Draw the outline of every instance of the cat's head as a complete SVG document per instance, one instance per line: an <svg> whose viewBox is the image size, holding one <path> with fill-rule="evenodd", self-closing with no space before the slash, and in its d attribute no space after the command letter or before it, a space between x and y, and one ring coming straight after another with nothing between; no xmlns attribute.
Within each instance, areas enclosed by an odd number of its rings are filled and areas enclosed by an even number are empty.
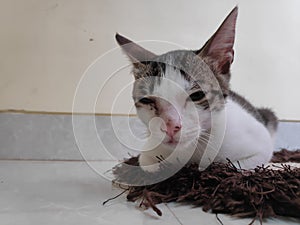
<svg viewBox="0 0 300 225"><path fill-rule="evenodd" d="M151 132L158 137L163 137L162 143L167 146L173 146L177 144L180 139L184 141L189 139L196 132L203 132L210 129L211 112L221 110L224 106L224 102L229 90L230 67L234 57L233 47L235 34L235 25L238 11L236 6L231 12L213 35L201 49L195 51L185 50L172 51L161 55L156 55L117 33L116 40L133 63L133 72L135 79L133 91L133 97L139 118L148 126L152 127Z"/></svg>

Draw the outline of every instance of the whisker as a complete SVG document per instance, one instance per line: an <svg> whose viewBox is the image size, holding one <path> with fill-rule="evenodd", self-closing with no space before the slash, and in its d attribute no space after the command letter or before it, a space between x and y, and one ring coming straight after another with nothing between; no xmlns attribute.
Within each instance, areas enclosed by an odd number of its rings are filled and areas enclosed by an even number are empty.
<svg viewBox="0 0 300 225"><path fill-rule="evenodd" d="M198 137L200 138L198 140L202 142L204 144L205 144L211 148L216 151L218 151L213 144L214 143L212 143L207 139Z"/></svg>

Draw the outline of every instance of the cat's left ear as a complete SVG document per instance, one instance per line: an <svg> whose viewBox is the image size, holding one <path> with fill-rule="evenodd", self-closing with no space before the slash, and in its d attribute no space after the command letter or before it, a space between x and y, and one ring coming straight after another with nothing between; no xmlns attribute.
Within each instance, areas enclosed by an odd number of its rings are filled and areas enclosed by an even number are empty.
<svg viewBox="0 0 300 225"><path fill-rule="evenodd" d="M123 36L117 33L115 37L117 39L116 40L123 50L128 56L134 65L134 66L138 66L141 62L154 60L153 59L157 56L155 54L143 48L137 44Z"/></svg>
<svg viewBox="0 0 300 225"><path fill-rule="evenodd" d="M204 59L207 57L210 60L208 60L215 71L219 74L228 74L230 70L230 66L233 61L234 57L234 52L233 48L235 36L235 29L236 21L238 13L238 7L236 6L230 13L223 22L218 29L214 34L199 51L196 52L200 57Z"/></svg>

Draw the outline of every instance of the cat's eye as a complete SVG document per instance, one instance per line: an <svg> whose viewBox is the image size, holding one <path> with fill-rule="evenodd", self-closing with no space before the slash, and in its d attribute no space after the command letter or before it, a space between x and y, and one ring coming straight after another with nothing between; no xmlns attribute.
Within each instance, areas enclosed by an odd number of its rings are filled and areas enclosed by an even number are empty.
<svg viewBox="0 0 300 225"><path fill-rule="evenodd" d="M189 96L189 97L191 101L198 101L202 100L205 96L204 92L200 91L198 91L193 93Z"/></svg>
<svg viewBox="0 0 300 225"><path fill-rule="evenodd" d="M142 98L139 100L140 103L148 105L149 104L155 103L154 102L154 100L146 97Z"/></svg>

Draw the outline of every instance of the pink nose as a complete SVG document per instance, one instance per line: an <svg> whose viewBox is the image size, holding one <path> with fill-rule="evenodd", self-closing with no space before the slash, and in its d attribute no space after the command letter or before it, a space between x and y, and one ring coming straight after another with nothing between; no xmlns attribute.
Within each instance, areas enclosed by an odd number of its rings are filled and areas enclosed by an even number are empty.
<svg viewBox="0 0 300 225"><path fill-rule="evenodd" d="M166 123L166 127L161 127L161 130L166 133L169 137L173 138L175 134L179 131L180 131L181 127L181 124L179 122L171 121L173 120L168 120Z"/></svg>

